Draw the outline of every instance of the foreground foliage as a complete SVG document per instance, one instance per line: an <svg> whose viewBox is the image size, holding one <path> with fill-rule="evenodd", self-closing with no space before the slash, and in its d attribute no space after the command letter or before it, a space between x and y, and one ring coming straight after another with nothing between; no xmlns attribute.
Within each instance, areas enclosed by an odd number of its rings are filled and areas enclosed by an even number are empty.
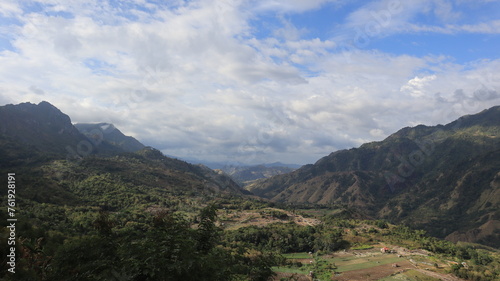
<svg viewBox="0 0 500 281"><path fill-rule="evenodd" d="M93 234L69 238L51 254L40 244L33 250L28 240L23 241L18 248L23 255L23 262L18 264L15 274L5 274L4 280L152 280L266 280L273 275L272 266L279 264L279 256L241 247L233 248L220 246L221 232L215 225L216 217L216 210L214 206L208 206L199 213L199 223L196 229L184 218L168 212L161 212L149 217L147 223L130 225L116 230L114 221L107 212L100 212L93 225L96 230ZM48 235L50 240L55 238Z"/></svg>

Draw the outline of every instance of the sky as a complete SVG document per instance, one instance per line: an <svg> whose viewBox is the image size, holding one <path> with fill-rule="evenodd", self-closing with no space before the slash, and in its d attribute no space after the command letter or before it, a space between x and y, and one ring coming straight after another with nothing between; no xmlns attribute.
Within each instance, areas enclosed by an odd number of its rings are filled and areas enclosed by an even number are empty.
<svg viewBox="0 0 500 281"><path fill-rule="evenodd" d="M169 155L183 158L226 163L239 162L250 164L280 162L300 164L312 163L336 150L357 147L366 142L379 141L406 126L446 124L463 115L476 113L500 103L500 0L385 0L370 1L344 0L93 0L0 0L0 105L48 101L70 116L73 123L111 122L124 133Z"/></svg>

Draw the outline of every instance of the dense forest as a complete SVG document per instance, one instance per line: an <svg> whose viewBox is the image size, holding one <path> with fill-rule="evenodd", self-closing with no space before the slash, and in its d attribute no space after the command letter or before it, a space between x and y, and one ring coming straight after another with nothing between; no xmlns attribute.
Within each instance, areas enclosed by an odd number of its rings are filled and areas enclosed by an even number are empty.
<svg viewBox="0 0 500 281"><path fill-rule="evenodd" d="M328 254L347 249L355 249L379 242L391 243L414 249L426 249L436 256L459 261L466 261L471 265L466 269L459 263L449 271L466 280L498 280L500 276L500 257L498 252L492 252L478 245L457 244L428 236L425 231L412 229L405 226L392 225L380 220L347 219L343 216L329 215L322 217L322 223L314 226L302 226L285 220L264 226L247 226L235 229L223 229L218 217L228 212L236 213L252 209L261 210L269 204L257 201L248 201L244 207L239 199L226 198L207 205L191 217L185 212L171 212L163 210L146 214L131 212L112 212L95 209L60 209L46 204L46 214L42 214L52 225L31 225L26 217L21 217L17 231L21 234L16 245L17 251L20 255L15 274L7 274L6 261L2 264L3 280L267 280L274 275L273 266L294 266L283 256L288 253L312 252L317 255ZM328 267L315 270L327 275L335 271ZM2 229L3 241L8 235L8 229ZM9 255L2 246L2 257ZM277 211L273 215L280 216Z"/></svg>

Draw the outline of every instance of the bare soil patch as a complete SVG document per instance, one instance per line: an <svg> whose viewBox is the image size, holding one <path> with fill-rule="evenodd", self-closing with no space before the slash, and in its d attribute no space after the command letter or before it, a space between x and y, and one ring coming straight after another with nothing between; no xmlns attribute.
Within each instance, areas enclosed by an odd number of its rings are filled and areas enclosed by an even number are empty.
<svg viewBox="0 0 500 281"><path fill-rule="evenodd" d="M242 227L253 226L257 226L262 227L270 224L277 223L286 223L293 222L298 225L305 226L313 226L321 223L321 221L317 219L312 218L308 218L282 210L275 209L271 208L267 208L262 210L254 211L235 212L230 214L221 214L225 219L222 220L224 228L232 230L237 229ZM274 210L282 212L287 215L287 219L281 219L262 214L261 212L266 210Z"/></svg>
<svg viewBox="0 0 500 281"><path fill-rule="evenodd" d="M427 275L435 278L440 279L443 281L464 281L464 279L462 279L450 274L443 274L430 271L428 270L418 269L416 270Z"/></svg>
<svg viewBox="0 0 500 281"><path fill-rule="evenodd" d="M361 280L365 281L370 280L377 280L391 275L392 274L404 272L406 270L410 269L414 269L414 267L409 261L405 260L400 260L402 261L397 263L398 267L393 267L393 264L388 264L374 267L366 269L345 272L340 275L332 277L332 280L345 281L356 281Z"/></svg>
<svg viewBox="0 0 500 281"><path fill-rule="evenodd" d="M311 281L311 278L305 275L298 274L286 273L279 272L272 280L274 281L278 281L282 278L288 278L293 277L296 279L292 279L290 280L305 281Z"/></svg>

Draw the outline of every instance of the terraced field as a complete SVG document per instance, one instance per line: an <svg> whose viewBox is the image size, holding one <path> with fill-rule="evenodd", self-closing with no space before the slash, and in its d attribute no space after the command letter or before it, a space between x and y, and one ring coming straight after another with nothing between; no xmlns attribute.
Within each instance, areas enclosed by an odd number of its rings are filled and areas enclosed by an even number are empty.
<svg viewBox="0 0 500 281"><path fill-rule="evenodd" d="M427 275L416 270L408 270L406 272L387 277L378 280L381 281L437 281L442 280Z"/></svg>
<svg viewBox="0 0 500 281"><path fill-rule="evenodd" d="M442 280L459 281L460 279L445 273L445 268L429 268L431 259L421 254L411 253L404 255L393 253L389 254L381 253L378 247L370 250L337 252L332 255L326 255L320 256L308 253L297 253L284 255L291 262L291 266L273 268L278 274L274 280L311 280L310 271L314 273L314 280L336 280L341 281L374 280L389 281L393 280L414 281L433 281ZM415 259L421 261L416 263Z"/></svg>

